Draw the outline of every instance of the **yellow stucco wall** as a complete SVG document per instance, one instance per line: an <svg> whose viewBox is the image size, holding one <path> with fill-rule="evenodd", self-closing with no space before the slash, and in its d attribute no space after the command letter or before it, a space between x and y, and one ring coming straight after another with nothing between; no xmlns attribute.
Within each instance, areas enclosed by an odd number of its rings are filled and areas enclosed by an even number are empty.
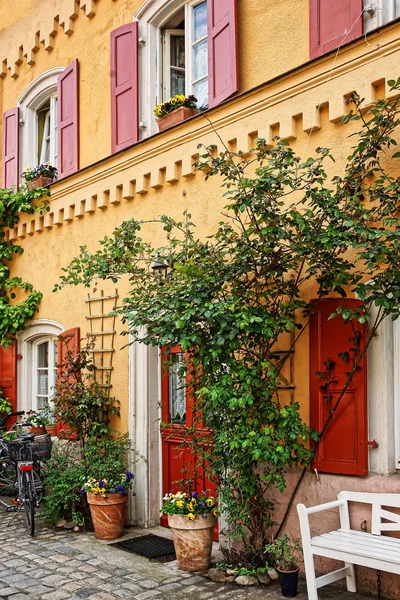
<svg viewBox="0 0 400 600"><path fill-rule="evenodd" d="M0 108L1 113L15 106L19 96L34 79L47 70L56 66L66 66L77 57L80 63L80 127L81 143L80 166L84 167L110 154L110 94L109 37L112 30L131 21L135 12L142 4L141 0L99 0L94 4L96 14L91 18L86 18L84 8L71 8L75 3L70 0L22 0L16 12L8 10L5 2L0 7L0 21L3 25L0 35L0 62L6 60L7 68L3 67L6 76L2 84L3 96ZM240 91L245 91L286 71L308 60L308 3L303 0L275 0L271 1L247 0L238 0ZM36 38L45 40L37 44L38 50L32 54L30 41L34 36L34 32L39 26L43 30ZM57 14L59 23L53 21ZM86 2L80 1L81 6L86 6ZM67 21L69 25L60 26ZM67 29L70 35L63 33ZM73 17L69 22L68 15Z"/></svg>
<svg viewBox="0 0 400 600"><path fill-rule="evenodd" d="M78 56L80 63L81 165L90 167L52 186L51 212L42 217L24 218L11 235L23 246L25 253L13 262L13 270L45 293L38 316L61 322L65 328L80 326L83 334L88 330L85 300L88 291L81 288L68 288L57 294L51 293L62 266L67 265L82 243L94 249L100 239L129 217L149 218L165 213L178 217L188 208L201 236L209 232L217 225L223 203L219 180L214 178L204 184L202 174L194 174L192 166L199 143L221 143L209 123L201 114L189 122L110 157L109 34L111 30L129 21L140 4L140 0L101 0L91 3L94 12L90 19L86 14L90 3L81 0L76 18L69 23L70 36L58 25L51 52L40 45L31 67L24 58L14 72L7 70L1 82L3 111L15 105L17 98L30 82L49 68L67 64ZM386 81L397 76L398 71L396 50L399 44L400 25L395 24L370 37L368 45L362 40L342 50L338 58L329 56L299 68L296 72L251 90L256 85L307 61L308 53L308 3L303 0L261 2L257 0L238 0L239 12L240 65L241 89L246 93L209 112L208 116L222 138L233 147L248 151L257 136L270 139L277 133L289 139L300 155L306 155L319 145L333 147L336 159L335 169L342 169L350 146L341 118L346 111L345 96L356 89L369 101L386 92ZM23 31L42 15L71 4L68 0L31 2L22 0L18 13L7 15L8 28L0 31L0 51L4 57L7 45L18 33L24 40ZM122 402L122 428L126 428L128 408L128 384L127 349L115 354L114 393ZM309 417L308 370L296 361L296 392L305 420ZM304 336L297 355L307 356L308 337ZM126 344L126 338L117 338L116 349ZM122 282L117 286L122 297L126 290ZM323 108L316 119L314 110L321 104ZM157 244L158 233L154 229L150 234Z"/></svg>

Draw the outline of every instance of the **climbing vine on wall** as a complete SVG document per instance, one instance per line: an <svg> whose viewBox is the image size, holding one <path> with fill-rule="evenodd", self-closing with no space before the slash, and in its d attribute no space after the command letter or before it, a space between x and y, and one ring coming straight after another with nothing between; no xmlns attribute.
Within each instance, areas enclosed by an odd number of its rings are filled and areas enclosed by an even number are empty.
<svg viewBox="0 0 400 600"><path fill-rule="evenodd" d="M48 210L48 200L49 192L47 188L39 188L29 191L25 187L19 191L11 189L0 189L0 347L6 347L12 343L14 334L23 329L26 322L32 318L37 310L42 296L41 292L34 290L32 284L24 281L18 276L10 277L11 265L12 261L15 256L23 253L23 248L11 240L6 240L6 230L14 227L18 224L21 213L32 214Z"/></svg>
<svg viewBox="0 0 400 600"><path fill-rule="evenodd" d="M400 100L380 100L365 109L360 98L354 93L351 108L343 123L353 123L354 144L344 170L328 178L326 164L334 168L334 157L328 148L316 148L312 156L304 160L283 140L276 139L272 148L261 138L249 155L209 147L202 150L198 166L207 177L222 176L227 201L223 222L205 239L198 237L189 216L181 223L165 215L158 220L165 245L156 249L141 234L147 223L133 219L121 224L94 254L83 245L80 255L73 259L56 288L69 284L91 286L94 279L109 279L114 282L128 274L132 286L119 311L136 341L161 347L180 346L189 356L180 374L190 375L194 420L199 427L192 427L192 447L218 482L220 504L225 513L228 531L233 538L242 540L246 551L261 555L275 525L271 490L285 490L287 468L294 466L308 467L314 453L382 321L390 315L394 321L400 316L400 179L395 172L400 120ZM369 323L368 338L349 366L349 377L331 405L331 411L321 432L311 431L302 420L298 402L285 402L278 385L282 366L276 356L280 339L293 335L293 349L312 319L311 298L323 299L329 297L343 298L344 305L330 318L343 319L345 323ZM355 309L346 305L346 299L356 296L365 302ZM389 83L393 90L400 90L400 79Z"/></svg>

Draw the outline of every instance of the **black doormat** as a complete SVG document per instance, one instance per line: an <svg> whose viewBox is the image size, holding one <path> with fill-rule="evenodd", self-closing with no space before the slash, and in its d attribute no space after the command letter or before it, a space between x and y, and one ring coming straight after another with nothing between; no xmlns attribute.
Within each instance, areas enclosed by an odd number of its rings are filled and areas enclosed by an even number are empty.
<svg viewBox="0 0 400 600"><path fill-rule="evenodd" d="M176 559L173 541L169 539L155 535L150 534L143 536L129 539L114 543L109 545L114 546L126 551L143 556L147 558L155 560L159 562L168 562Z"/></svg>

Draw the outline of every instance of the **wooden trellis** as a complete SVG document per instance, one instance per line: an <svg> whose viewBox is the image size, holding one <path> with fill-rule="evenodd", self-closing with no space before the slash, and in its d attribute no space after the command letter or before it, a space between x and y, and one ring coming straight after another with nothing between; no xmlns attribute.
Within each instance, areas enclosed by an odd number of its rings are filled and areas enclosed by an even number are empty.
<svg viewBox="0 0 400 600"><path fill-rule="evenodd" d="M294 401L294 392L295 388L294 381L294 334L291 332L289 340L289 348L287 349L278 350L271 352L269 359L279 370L278 382L278 390L287 390L290 394L291 401Z"/></svg>
<svg viewBox="0 0 400 600"><path fill-rule="evenodd" d="M116 319L115 311L117 306L118 290L116 290L114 295L105 295L102 289L99 296L91 297L88 293L88 297L85 301L88 308L88 316L85 318L89 321L90 329L89 335L95 342L95 346L91 351L93 354L93 360L98 384L110 392L112 386L111 381L111 376L113 368L113 357L115 350L114 345L116 332L115 327Z"/></svg>

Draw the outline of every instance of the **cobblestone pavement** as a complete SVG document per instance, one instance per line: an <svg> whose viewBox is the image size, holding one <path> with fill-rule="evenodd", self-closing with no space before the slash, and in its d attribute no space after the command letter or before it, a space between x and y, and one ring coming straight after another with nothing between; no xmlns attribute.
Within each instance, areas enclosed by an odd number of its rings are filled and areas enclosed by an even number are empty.
<svg viewBox="0 0 400 600"><path fill-rule="evenodd" d="M217 584L199 575L179 571L175 562L160 564L112 547L103 542L96 541L93 534L71 533L49 529L39 522L38 533L32 540L26 533L23 521L19 516L9 527L10 517L0 509L0 600L119 600L123 599L142 600L183 600L188 599L205 600L215 598L219 600L281 600L279 586L241 588L235 584ZM341 600L368 600L365 596L350 594L342 590L325 588L320 594L320 599ZM308 600L303 582L297 600Z"/></svg>

